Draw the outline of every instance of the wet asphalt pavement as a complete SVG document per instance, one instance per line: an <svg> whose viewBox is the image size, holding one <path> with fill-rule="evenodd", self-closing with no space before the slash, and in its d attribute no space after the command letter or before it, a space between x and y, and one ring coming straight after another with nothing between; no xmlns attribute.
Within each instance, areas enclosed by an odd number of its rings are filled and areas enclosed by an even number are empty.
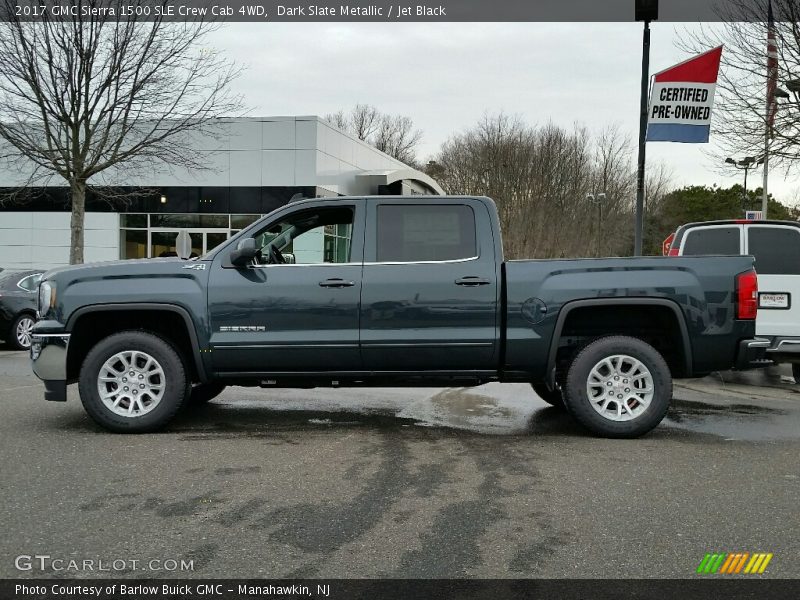
<svg viewBox="0 0 800 600"><path fill-rule="evenodd" d="M800 396L785 368L754 374L717 376L680 383L667 420L639 441L602 440L588 436L564 413L541 402L527 386L492 384L473 389L258 390L232 387L211 404L184 412L167 433L124 437L103 432L84 413L73 385L66 404L46 403L23 354L0 350L0 577L55 576L53 569L19 572L14 565L16 556L42 554L63 560L127 561L119 575L134 577L577 577L692 577L705 552L774 552L765 577L800 577L800 458ZM194 571L145 570L149 561L193 560ZM59 576L108 576L109 572L67 570Z"/></svg>

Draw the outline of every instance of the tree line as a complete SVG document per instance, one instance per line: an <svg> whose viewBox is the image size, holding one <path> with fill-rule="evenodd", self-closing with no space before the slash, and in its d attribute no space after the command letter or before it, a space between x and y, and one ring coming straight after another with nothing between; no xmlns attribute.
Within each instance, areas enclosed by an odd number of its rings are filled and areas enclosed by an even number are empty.
<svg viewBox="0 0 800 600"><path fill-rule="evenodd" d="M184 141L195 135L217 135L220 118L244 114L243 99L229 90L241 71L235 63L207 46L208 34L218 26L210 22L167 23L159 19L117 21L106 16L45 15L38 24L16 17L13 0L0 0L0 159L31 174L29 182L61 180L71 189L71 263L83 261L83 226L87 188L113 196L113 189L97 185L106 172L180 166L204 170L204 157ZM418 162L422 134L409 116L386 113L366 103L326 115L330 122L405 163L424 170L452 194L490 195L497 203L509 258L629 255L633 248L634 153L630 139L614 126L593 132L583 125L531 124L508 114L487 115L473 125L451 136L427 162ZM763 107L764 67L766 60L766 3L734 0L721 6L723 27L681 37L685 48L693 52L721 42L726 44L714 130L724 152L756 157L763 146L766 116ZM672 191L670 172L664 165L650 165L646 185L645 244L651 253L659 253L661 240L682 221L741 216L736 191L693 187ZM773 0L779 49L779 68L787 99L776 118L770 153L788 169L795 168L800 146L800 79L791 76L800 72L800 0ZM769 216L796 218L794 213L776 203ZM83 0L86 6L121 5L126 0Z"/></svg>

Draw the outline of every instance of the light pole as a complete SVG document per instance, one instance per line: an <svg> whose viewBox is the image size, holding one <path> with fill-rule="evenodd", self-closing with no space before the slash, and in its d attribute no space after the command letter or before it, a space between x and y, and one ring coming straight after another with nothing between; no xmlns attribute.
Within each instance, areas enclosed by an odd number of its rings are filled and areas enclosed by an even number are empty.
<svg viewBox="0 0 800 600"><path fill-rule="evenodd" d="M601 193L595 194L591 193L587 195L587 200L597 205L598 209L597 234L597 247L596 251L598 259L601 255L602 224L602 205L606 198L606 193Z"/></svg>
<svg viewBox="0 0 800 600"><path fill-rule="evenodd" d="M658 0L635 0L635 20L644 22L642 49L642 61L640 107L640 120L637 183L637 190L635 212L634 256L642 256L645 182L647 116L648 110L649 83L650 33L650 22L658 19Z"/></svg>
<svg viewBox="0 0 800 600"><path fill-rule="evenodd" d="M730 164L740 170L744 170L744 189L742 199L742 207L743 211L747 211L747 181L749 169L755 166L763 164L763 158L756 161L755 157L749 156L738 161L732 158L726 158L725 163Z"/></svg>

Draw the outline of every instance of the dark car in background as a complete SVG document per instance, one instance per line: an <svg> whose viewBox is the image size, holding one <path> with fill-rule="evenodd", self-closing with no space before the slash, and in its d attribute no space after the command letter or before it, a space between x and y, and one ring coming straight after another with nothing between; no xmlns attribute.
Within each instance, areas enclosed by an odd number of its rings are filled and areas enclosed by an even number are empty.
<svg viewBox="0 0 800 600"><path fill-rule="evenodd" d="M28 350L31 345L31 332L36 319L36 306L38 285L44 271L40 270L15 271L5 270L0 273L0 338L5 339L13 349L22 350Z"/></svg>

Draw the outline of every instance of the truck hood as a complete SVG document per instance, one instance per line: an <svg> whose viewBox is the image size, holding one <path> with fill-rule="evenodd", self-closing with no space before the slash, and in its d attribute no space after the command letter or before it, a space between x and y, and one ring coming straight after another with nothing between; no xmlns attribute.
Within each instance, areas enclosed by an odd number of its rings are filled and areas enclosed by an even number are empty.
<svg viewBox="0 0 800 600"><path fill-rule="evenodd" d="M109 273L122 274L129 273L139 276L149 272L156 274L174 270L177 263L190 264L201 262L197 260L188 261L175 257L140 259L109 261L59 267L47 271L43 276L43 280L57 280L96 276Z"/></svg>

